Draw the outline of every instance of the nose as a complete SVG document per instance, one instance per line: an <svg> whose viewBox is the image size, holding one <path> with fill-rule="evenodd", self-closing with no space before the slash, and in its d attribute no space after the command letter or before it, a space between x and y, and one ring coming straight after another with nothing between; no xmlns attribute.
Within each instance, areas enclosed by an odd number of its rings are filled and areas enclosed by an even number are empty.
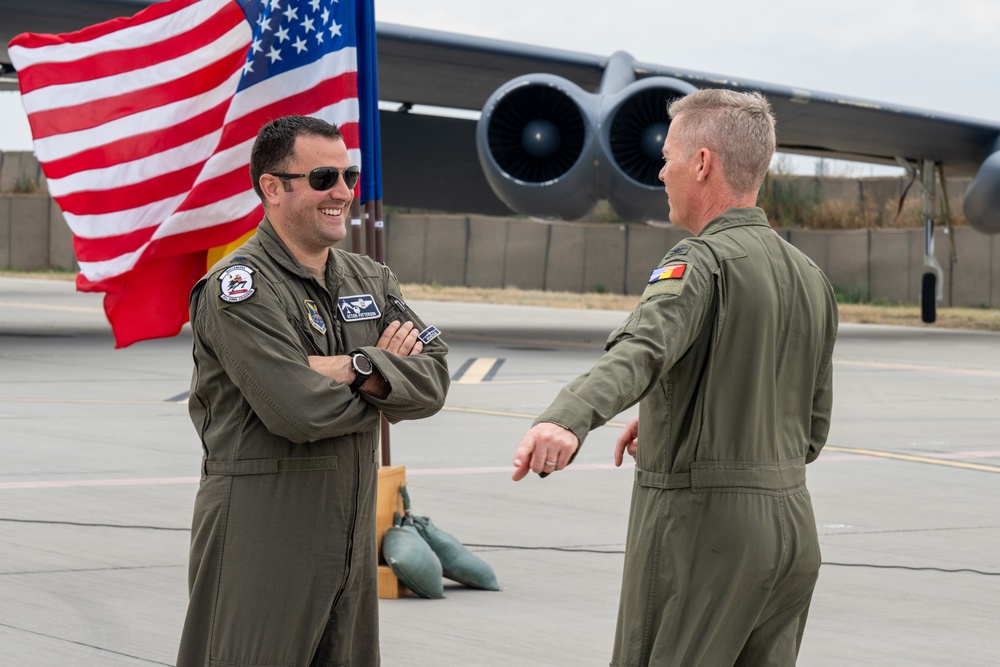
<svg viewBox="0 0 1000 667"><path fill-rule="evenodd" d="M658 174L658 178L660 181L665 183L665 178L664 176L666 168L666 164L664 164Z"/></svg>
<svg viewBox="0 0 1000 667"><path fill-rule="evenodd" d="M354 195L353 190L348 187L342 173L336 182L330 192L331 196L346 201L351 201Z"/></svg>

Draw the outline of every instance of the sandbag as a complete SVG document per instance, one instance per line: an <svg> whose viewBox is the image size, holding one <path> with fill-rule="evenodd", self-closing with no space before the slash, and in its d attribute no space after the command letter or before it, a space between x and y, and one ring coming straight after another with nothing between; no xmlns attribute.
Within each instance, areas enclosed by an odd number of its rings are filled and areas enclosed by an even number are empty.
<svg viewBox="0 0 1000 667"><path fill-rule="evenodd" d="M396 577L408 588L421 598L440 599L444 597L442 577L443 569L439 558L417 531L413 524L407 520L402 520L397 512L395 516L395 525L387 530L382 539L382 556Z"/></svg>
<svg viewBox="0 0 1000 667"><path fill-rule="evenodd" d="M437 556L442 567L443 576L466 586L482 590L500 591L494 571L487 563L467 549L458 539L435 526L429 517L412 515L411 518L416 530Z"/></svg>

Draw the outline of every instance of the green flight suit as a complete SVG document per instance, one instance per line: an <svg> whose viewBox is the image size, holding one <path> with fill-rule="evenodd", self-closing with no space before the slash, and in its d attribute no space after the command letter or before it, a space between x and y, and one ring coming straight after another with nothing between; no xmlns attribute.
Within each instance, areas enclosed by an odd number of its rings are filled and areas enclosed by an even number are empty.
<svg viewBox="0 0 1000 667"><path fill-rule="evenodd" d="M832 356L839 316L832 288L818 266L772 231L761 209L731 209L708 224L698 236L682 241L667 254L628 320L608 337L606 353L591 371L567 385L540 419L567 427L580 438L635 403L640 402L637 458L616 637L612 666L794 665L820 563L818 536L805 478L805 464L816 459L827 438L832 407Z"/></svg>
<svg viewBox="0 0 1000 667"><path fill-rule="evenodd" d="M387 267L360 256L331 248L323 286L296 261L265 218L253 238L218 264L193 289L190 302L194 365L189 411L203 444L202 476L194 507L189 578L190 601L178 655L178 666L372 666L379 665L375 509L377 483L379 410L392 422L431 416L443 406L450 381L445 358L447 349L440 336L427 342L421 354L400 358L375 346L383 329L394 320L412 321L423 330L425 326L402 300L396 279ZM308 367L308 355L340 355L362 349L392 388L384 401L357 393Z"/></svg>

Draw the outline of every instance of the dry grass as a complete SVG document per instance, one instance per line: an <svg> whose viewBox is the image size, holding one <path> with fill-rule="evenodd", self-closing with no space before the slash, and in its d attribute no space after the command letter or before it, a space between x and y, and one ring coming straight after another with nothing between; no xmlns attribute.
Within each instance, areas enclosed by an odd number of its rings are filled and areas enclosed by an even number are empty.
<svg viewBox="0 0 1000 667"><path fill-rule="evenodd" d="M583 294L510 289L493 289L407 284L402 286L403 292L408 300L427 300L522 305L562 308L629 311L636 305L639 297L608 294ZM931 326L921 323L919 306L851 304L841 304L839 308L842 322L913 326ZM996 331L1000 331L1000 309L938 308L936 327Z"/></svg>
<svg viewBox="0 0 1000 667"><path fill-rule="evenodd" d="M631 311L639 300L637 296L592 293L548 292L534 290L451 287L435 285L406 284L401 287L407 299L536 306L551 308L569 308L593 310ZM929 327L920 321L920 306L853 304L841 304L839 308L842 322ZM994 331L1000 331L1000 309L939 308L937 321L934 327ZM62 271L30 272L0 271L0 276L74 281L76 274Z"/></svg>
<svg viewBox="0 0 1000 667"><path fill-rule="evenodd" d="M937 322L933 325L924 324L921 320L919 306L854 304L841 304L839 308L841 322L865 323L910 326L979 330L986 331L1000 331L1000 309L951 308L939 308L937 312Z"/></svg>
<svg viewBox="0 0 1000 667"><path fill-rule="evenodd" d="M480 303L534 306L553 308L571 308L593 310L631 311L639 301L637 296L591 293L585 294L531 290L455 287L435 285L403 284L402 291L407 300L427 300Z"/></svg>

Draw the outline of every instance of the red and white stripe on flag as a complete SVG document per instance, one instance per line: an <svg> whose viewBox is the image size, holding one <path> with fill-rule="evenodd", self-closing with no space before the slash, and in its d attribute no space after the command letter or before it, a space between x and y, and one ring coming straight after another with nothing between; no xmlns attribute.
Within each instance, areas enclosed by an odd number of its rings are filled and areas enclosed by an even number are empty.
<svg viewBox="0 0 1000 667"><path fill-rule="evenodd" d="M353 20L352 1L321 0L171 0L147 8L131 18L117 19L65 35L22 34L9 46L33 136L35 153L46 175L48 187L72 231L79 268L78 290L106 292L105 308L119 348L144 339L176 335L188 318L188 290L205 273L207 249L225 245L253 230L264 213L251 185L248 170L250 148L260 127L273 118L293 114L317 116L339 125L354 163L359 164L356 46L338 16Z"/></svg>

